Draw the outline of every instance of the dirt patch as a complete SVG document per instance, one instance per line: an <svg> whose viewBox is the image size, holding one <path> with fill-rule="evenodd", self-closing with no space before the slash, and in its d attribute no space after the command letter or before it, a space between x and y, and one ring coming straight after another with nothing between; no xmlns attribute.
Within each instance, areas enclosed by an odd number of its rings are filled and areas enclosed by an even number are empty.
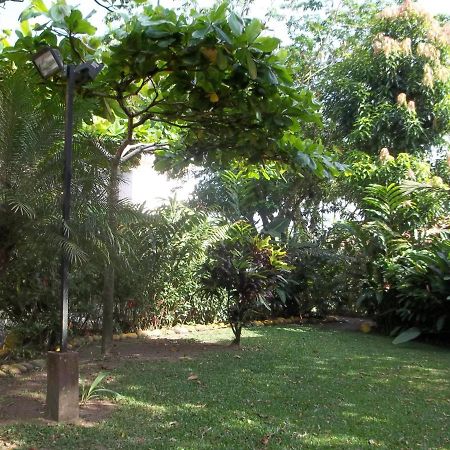
<svg viewBox="0 0 450 450"><path fill-rule="evenodd" d="M203 343L186 339L137 339L131 340L115 341L111 354L111 358L106 358L112 360L116 363L129 359L152 360L175 360L182 356L195 356L207 351L215 350L220 351L229 350L229 346L219 344ZM92 343L80 351L80 360L95 360L101 358L100 349L100 345Z"/></svg>
<svg viewBox="0 0 450 450"><path fill-rule="evenodd" d="M331 316L326 319L322 321L318 322L319 325L326 328L331 329L343 331L359 331L368 332L376 328L376 324L373 320L365 318L346 317L340 316Z"/></svg>
<svg viewBox="0 0 450 450"><path fill-rule="evenodd" d="M174 361L193 358L207 351L232 351L229 345L203 343L185 339L141 339L115 341L111 356L105 358L101 357L99 343L92 343L80 350L80 374L83 379L93 380L100 371L110 371L132 360L146 361L153 360L167 360ZM46 419L45 404L46 382L46 370L33 371L21 376L0 378L0 425L40 421L52 424ZM115 408L116 404L103 400L96 400L80 407L80 420L79 425L90 426L107 418ZM0 440L0 448L14 448L7 445Z"/></svg>

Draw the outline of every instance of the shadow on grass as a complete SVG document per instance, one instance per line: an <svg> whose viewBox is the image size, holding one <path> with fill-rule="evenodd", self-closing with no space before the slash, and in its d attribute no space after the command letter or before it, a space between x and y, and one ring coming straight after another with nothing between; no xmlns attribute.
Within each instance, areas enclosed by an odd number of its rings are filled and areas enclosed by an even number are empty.
<svg viewBox="0 0 450 450"><path fill-rule="evenodd" d="M167 361L131 360L115 369L112 388L124 395L116 410L109 419L90 428L66 425L54 427L25 424L1 428L0 438L17 442L18 448L147 449L257 449L262 448L291 449L431 448L450 448L448 425L450 418L450 352L420 344L396 347L383 337L318 329L310 327L271 327L247 329L243 351L207 351L188 360ZM210 338L220 340L229 337L230 330L216 331Z"/></svg>

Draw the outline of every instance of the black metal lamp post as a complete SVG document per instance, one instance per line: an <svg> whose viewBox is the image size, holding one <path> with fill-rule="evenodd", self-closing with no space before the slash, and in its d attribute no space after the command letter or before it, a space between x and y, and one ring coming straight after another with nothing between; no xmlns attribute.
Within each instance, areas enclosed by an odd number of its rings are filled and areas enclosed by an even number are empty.
<svg viewBox="0 0 450 450"><path fill-rule="evenodd" d="M47 407L50 418L59 421L72 421L78 419L78 396L79 392L78 381L79 374L78 367L78 353L67 351L68 324L69 260L65 251L63 249L61 259L60 321L61 326L60 347L60 352L48 352L47 385ZM104 66L94 61L75 65L64 65L60 52L56 49L46 47L33 56L33 62L41 76L46 79L58 74L65 76L67 80L66 90L65 113L64 168L62 208L62 236L65 241L69 238L69 231L68 224L70 217L71 197L72 159L73 135L73 111L75 86L80 85L93 80Z"/></svg>

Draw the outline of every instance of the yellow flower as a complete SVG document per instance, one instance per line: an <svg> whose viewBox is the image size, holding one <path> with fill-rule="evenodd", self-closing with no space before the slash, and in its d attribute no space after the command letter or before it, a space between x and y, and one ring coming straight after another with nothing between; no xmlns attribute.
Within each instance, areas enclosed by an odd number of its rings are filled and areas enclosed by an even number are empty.
<svg viewBox="0 0 450 450"><path fill-rule="evenodd" d="M400 93L397 97L397 104L400 106L406 106L407 102L407 98L405 93Z"/></svg>
<svg viewBox="0 0 450 450"><path fill-rule="evenodd" d="M426 58L434 60L438 60L440 57L440 51L435 47L433 45L428 43L421 42L417 45L416 50L417 54Z"/></svg>
<svg viewBox="0 0 450 450"><path fill-rule="evenodd" d="M397 8L392 7L388 7L384 9L379 13L379 17L387 19L390 19L396 16L397 12Z"/></svg>
<svg viewBox="0 0 450 450"><path fill-rule="evenodd" d="M392 158L388 149L388 148L385 147L380 150L379 157L380 161L384 162Z"/></svg>
<svg viewBox="0 0 450 450"><path fill-rule="evenodd" d="M372 45L373 50L375 54L378 54L382 52L383 50L383 46L381 42L377 40L375 40Z"/></svg>
<svg viewBox="0 0 450 450"><path fill-rule="evenodd" d="M400 46L401 50L404 54L411 54L411 39L409 38L405 38L404 40L400 42Z"/></svg>
<svg viewBox="0 0 450 450"><path fill-rule="evenodd" d="M433 86L433 79L431 75L429 74L425 74L423 80L423 84L428 87L432 88Z"/></svg>
<svg viewBox="0 0 450 450"><path fill-rule="evenodd" d="M410 100L407 105L407 108L410 112L415 113L416 111L416 106L414 101L412 100Z"/></svg>
<svg viewBox="0 0 450 450"><path fill-rule="evenodd" d="M440 65L439 65L436 70L436 78L440 81L444 83L448 81L450 77L450 69L444 66Z"/></svg>

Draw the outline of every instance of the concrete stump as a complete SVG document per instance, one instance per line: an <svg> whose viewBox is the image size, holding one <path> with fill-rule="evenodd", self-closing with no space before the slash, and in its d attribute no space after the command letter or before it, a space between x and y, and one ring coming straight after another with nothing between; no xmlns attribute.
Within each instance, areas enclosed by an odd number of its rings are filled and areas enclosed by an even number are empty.
<svg viewBox="0 0 450 450"><path fill-rule="evenodd" d="M47 413L50 419L59 422L72 422L79 419L79 377L78 352L53 352L51 351L47 353L47 396L46 401L47 409Z"/></svg>

